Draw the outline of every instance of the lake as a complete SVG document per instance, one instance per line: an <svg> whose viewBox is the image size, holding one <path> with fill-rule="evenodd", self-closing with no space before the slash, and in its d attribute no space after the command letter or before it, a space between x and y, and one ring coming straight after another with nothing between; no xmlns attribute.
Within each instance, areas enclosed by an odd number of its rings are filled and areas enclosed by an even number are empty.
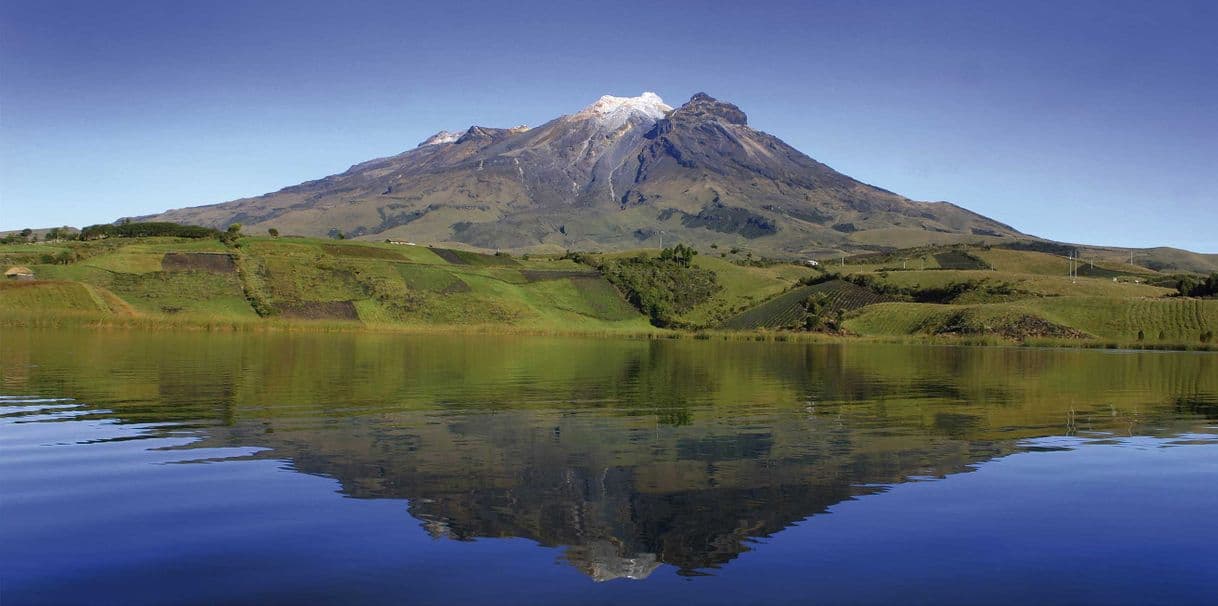
<svg viewBox="0 0 1218 606"><path fill-rule="evenodd" d="M355 334L244 334L4 329L0 339L0 601L6 606L43 603L631 603L1060 603L1191 604L1213 600L1218 575L1218 354L722 341Z"/></svg>

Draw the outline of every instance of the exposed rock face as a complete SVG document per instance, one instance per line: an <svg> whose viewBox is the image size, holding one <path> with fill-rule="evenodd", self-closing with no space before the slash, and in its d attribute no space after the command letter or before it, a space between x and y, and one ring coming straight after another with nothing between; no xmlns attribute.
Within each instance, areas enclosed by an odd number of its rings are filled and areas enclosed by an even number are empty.
<svg viewBox="0 0 1218 606"><path fill-rule="evenodd" d="M536 127L495 128L474 126L461 133L442 131L405 153L356 165L346 172L260 196L217 205L170 211L150 218L221 227L237 221L254 230L275 227L286 233L317 235L338 232L354 237L408 239L427 243L458 242L485 248L628 248L651 244L663 231L674 242L745 244L761 253L793 253L824 248L848 250L957 240L1002 239L1020 235L1009 227L950 204L915 202L840 174L768 134L750 128L744 111L700 92L675 110L652 92L635 97L604 96L582 110Z"/></svg>

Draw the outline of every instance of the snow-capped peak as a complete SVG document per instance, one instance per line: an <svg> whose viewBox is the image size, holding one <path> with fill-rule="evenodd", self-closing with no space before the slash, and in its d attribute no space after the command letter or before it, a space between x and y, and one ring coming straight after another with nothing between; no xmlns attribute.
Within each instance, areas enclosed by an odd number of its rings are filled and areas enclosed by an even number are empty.
<svg viewBox="0 0 1218 606"><path fill-rule="evenodd" d="M438 144L455 142L462 134L461 132L455 132L442 130L419 144L419 147Z"/></svg>
<svg viewBox="0 0 1218 606"><path fill-rule="evenodd" d="M672 110L658 95L652 92L644 92L638 97L619 97L607 95L601 97L595 102L582 110L576 115L587 116L594 116L606 121L614 122L623 121L631 115L641 115L654 120L658 120L664 117L666 113Z"/></svg>

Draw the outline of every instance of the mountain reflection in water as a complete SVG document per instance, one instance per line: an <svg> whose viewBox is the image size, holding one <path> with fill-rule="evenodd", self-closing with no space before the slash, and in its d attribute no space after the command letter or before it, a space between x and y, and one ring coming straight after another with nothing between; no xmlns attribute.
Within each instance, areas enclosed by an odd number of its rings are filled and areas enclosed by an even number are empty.
<svg viewBox="0 0 1218 606"><path fill-rule="evenodd" d="M1051 350L731 342L357 335L164 335L30 331L5 335L2 393L73 399L86 409L71 416L140 425L143 437L190 436L177 450L241 448L239 458L283 461L297 472L335 479L347 498L406 500L411 515L432 537L460 541L489 537L520 537L563 550L564 560L594 580L645 579L666 563L684 575L712 574L763 539L847 500L884 491L893 485L970 471L979 463L1019 451L1046 448L1036 437L1186 436L1212 444L1218 415L1218 356L1205 355Z"/></svg>

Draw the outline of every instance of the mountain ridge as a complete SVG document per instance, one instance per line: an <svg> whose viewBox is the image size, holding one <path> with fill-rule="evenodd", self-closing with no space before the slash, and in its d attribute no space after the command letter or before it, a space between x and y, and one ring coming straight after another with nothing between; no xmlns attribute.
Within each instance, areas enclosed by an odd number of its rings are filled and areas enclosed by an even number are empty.
<svg viewBox="0 0 1218 606"><path fill-rule="evenodd" d="M947 202L919 202L844 175L767 133L750 128L746 114L737 106L699 92L674 109L653 92L635 97L604 96L588 106L535 127L496 128L474 125L462 132L442 131L400 154L358 163L343 172L253 197L211 205L171 210L139 218L221 227L240 222L251 229L275 228L286 233L406 240L487 249L528 250L594 249L615 250L654 246L664 237L705 245L743 246L764 254L787 255L869 250L966 241L998 242L1030 237L1003 223Z"/></svg>

